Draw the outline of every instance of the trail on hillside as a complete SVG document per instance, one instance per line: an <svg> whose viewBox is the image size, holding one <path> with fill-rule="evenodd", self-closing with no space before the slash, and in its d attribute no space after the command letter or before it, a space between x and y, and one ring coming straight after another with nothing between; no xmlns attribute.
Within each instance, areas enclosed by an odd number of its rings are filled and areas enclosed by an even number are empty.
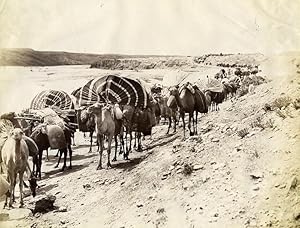
<svg viewBox="0 0 300 228"><path fill-rule="evenodd" d="M293 60L288 62L296 67L293 72L277 75L285 84L277 84L278 79L269 75L270 82L255 87L254 91L238 98L232 98L221 104L220 111L208 113L200 117L198 123L199 134L183 141L182 127L178 126L178 133L166 135L167 125L160 125L155 127L151 138L147 137L143 144L144 148L143 152L131 152L129 161L124 161L121 154L117 162L113 162L111 169L96 170L98 155L95 145L92 153L88 153L88 139L83 138L82 133L77 133L75 143L79 146L74 147L74 169L63 172L53 167L57 160L53 156L57 151L51 151L50 161L42 163L44 174L38 192L38 196L35 200L29 196L25 198L26 207L32 207L35 201L47 194L56 196L56 210L43 214L32 215L29 209L0 210L3 227L176 227L300 227L300 200L299 195L300 189L299 122L300 124L299 106L299 65ZM5 221L5 214L9 214L9 220ZM107 159L105 151L103 162ZM20 210L19 215L14 212Z"/></svg>

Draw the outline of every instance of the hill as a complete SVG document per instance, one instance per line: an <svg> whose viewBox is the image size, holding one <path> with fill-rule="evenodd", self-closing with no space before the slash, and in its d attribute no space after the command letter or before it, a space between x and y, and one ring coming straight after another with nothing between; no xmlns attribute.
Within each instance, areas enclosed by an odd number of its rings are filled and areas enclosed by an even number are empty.
<svg viewBox="0 0 300 228"><path fill-rule="evenodd" d="M108 54L97 54L75 53L64 52L48 51L37 51L32 49L24 48L17 48L15 49L0 49L0 66L44 66L67 65L89 65L102 59L114 59L133 58L137 58L160 57L153 55L130 55Z"/></svg>
<svg viewBox="0 0 300 228"><path fill-rule="evenodd" d="M53 156L57 151L50 152L50 161L44 163L42 179L39 183L38 196L34 199L26 196L24 209L0 210L3 220L3 227L164 227L300 227L300 207L299 132L300 110L299 89L300 57L275 56L260 64L268 82L253 87L253 90L243 96L234 97L222 103L218 112L214 111L201 116L198 125L199 135L182 140L182 129L180 125L177 133L166 135L167 125L160 124L154 127L152 137L143 141L144 151L130 153L130 161L123 161L121 154L111 169L96 170L98 155L94 146L93 153L88 153L89 141L77 131L73 159L73 169L63 172L53 167L57 160ZM28 208L32 208L37 200L46 195L54 195L56 210L46 213L33 215ZM105 151L103 161L107 159ZM25 189L28 196L29 190Z"/></svg>

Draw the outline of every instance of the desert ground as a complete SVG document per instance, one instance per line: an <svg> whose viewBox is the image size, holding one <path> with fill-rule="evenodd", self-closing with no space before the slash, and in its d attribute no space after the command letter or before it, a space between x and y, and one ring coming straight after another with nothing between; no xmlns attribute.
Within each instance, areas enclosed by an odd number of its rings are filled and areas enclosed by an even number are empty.
<svg viewBox="0 0 300 228"><path fill-rule="evenodd" d="M183 130L180 123L177 133L166 135L167 125L162 123L154 127L152 137L147 137L143 144L144 150L140 152L132 151L129 161L124 161L121 154L117 162L113 162L110 169L96 170L98 159L97 147L93 146L93 153L88 153L89 138L84 138L82 132L76 132L75 138L76 144L73 148L73 169L62 172L54 166L57 160L55 150L50 151L50 161L43 161L42 175L36 197L29 196L29 189L25 190L25 208L2 209L3 200L0 204L0 227L53 227L222 227L300 227L300 131L300 100L300 55L291 53L267 57L260 61L261 73L268 81L255 87L253 91L242 96L230 98L220 105L220 110L201 115L198 122L199 134L183 140ZM179 81L189 81L206 80L206 76L213 77L221 68L212 64L183 69L115 70L104 70L91 68L87 65L73 66L35 67L1 67L0 101L1 113L12 111L18 112L29 106L33 96L43 89L62 89L69 93L92 78L109 73L120 73L143 79L150 86L156 82L169 86ZM56 197L55 203L56 209L47 213L31 213L35 202L47 195L52 195Z"/></svg>

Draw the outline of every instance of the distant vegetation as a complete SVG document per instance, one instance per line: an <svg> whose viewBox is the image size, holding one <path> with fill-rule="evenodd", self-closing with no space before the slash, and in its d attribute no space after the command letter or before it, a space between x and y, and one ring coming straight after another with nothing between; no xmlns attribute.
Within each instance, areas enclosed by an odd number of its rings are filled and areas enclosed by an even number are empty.
<svg viewBox="0 0 300 228"><path fill-rule="evenodd" d="M160 57L153 55L129 55L107 54L94 54L76 53L48 51L36 51L32 49L25 49L18 48L14 49L0 49L0 66L44 66L67 65L90 65L102 59L112 59L135 58L139 58Z"/></svg>
<svg viewBox="0 0 300 228"><path fill-rule="evenodd" d="M109 54L96 54L76 53L48 51L36 51L32 49L19 49L0 49L0 66L45 66L68 65L91 65L92 68L123 70L127 69L130 70L151 69L180 68L195 68L199 66L207 65L225 67L238 67L255 66L259 65L259 62L264 59L264 56L260 54L208 54L200 56L179 56L145 55L131 55Z"/></svg>

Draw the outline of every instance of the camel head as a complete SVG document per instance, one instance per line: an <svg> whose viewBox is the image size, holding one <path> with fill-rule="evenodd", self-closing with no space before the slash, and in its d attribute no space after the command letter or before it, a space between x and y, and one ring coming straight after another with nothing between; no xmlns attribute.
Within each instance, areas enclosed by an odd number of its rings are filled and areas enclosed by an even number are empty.
<svg viewBox="0 0 300 228"><path fill-rule="evenodd" d="M92 105L87 108L87 113L92 114L97 114L95 115L100 114L101 114L102 109L104 106L104 104L98 102Z"/></svg>
<svg viewBox="0 0 300 228"><path fill-rule="evenodd" d="M176 96L174 97L179 96L179 87L178 86L174 86L169 88L169 92L170 96Z"/></svg>
<svg viewBox="0 0 300 228"><path fill-rule="evenodd" d="M10 121L14 120L14 116L15 118L16 116L15 112L8 112L10 113L6 113L2 114L0 118L3 119L12 120Z"/></svg>
<svg viewBox="0 0 300 228"><path fill-rule="evenodd" d="M16 140L20 141L22 138L24 134L22 130L23 129L17 128L16 128L12 130L11 133L11 137Z"/></svg>

